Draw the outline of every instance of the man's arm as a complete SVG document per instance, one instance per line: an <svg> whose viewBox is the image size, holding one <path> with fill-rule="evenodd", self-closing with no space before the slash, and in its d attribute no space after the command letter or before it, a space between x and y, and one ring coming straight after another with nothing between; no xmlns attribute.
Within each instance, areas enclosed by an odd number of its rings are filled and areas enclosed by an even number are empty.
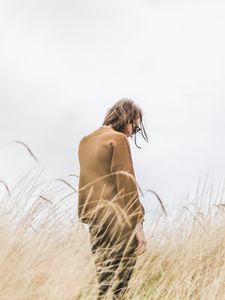
<svg viewBox="0 0 225 300"><path fill-rule="evenodd" d="M112 151L111 172L115 172L122 171L128 172L128 174L124 173L119 173L112 175L115 181L116 187L118 192L120 196L121 202L119 201L120 206L125 209L125 211L131 218L131 220L135 223L132 225L136 226L137 222L143 224L145 215L145 211L143 206L139 198L136 180L131 153L130 147L128 139L125 134L121 133L122 134L116 134L112 146Z"/></svg>

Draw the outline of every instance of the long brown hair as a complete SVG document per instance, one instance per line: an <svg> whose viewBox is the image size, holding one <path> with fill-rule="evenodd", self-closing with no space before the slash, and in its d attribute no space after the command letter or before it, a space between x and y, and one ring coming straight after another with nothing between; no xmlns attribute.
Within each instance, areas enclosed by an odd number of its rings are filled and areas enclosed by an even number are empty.
<svg viewBox="0 0 225 300"><path fill-rule="evenodd" d="M126 127L131 122L133 127L135 122L139 117L140 119L140 126L141 130L137 133L140 133L144 139L148 142L148 137L143 124L143 112L142 110L132 99L128 98L123 98L119 100L112 106L112 107L108 109L102 125L110 125L117 131L125 133ZM138 146L136 142L136 134L134 134L135 138L135 145L140 149L142 148Z"/></svg>

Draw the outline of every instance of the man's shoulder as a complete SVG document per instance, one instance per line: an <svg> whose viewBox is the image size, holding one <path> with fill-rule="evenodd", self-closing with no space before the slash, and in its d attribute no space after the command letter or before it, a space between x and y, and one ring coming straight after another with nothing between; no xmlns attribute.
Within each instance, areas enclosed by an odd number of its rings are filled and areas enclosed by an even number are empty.
<svg viewBox="0 0 225 300"><path fill-rule="evenodd" d="M118 131L114 131L112 134L115 138L116 139L120 140L124 140L128 138L127 137L124 133Z"/></svg>
<svg viewBox="0 0 225 300"><path fill-rule="evenodd" d="M88 135L83 135L80 139L79 144L80 144L87 139Z"/></svg>
<svg viewBox="0 0 225 300"><path fill-rule="evenodd" d="M128 138L124 133L120 132L117 132L113 134L112 139L113 146L120 146L124 147L125 145L129 144Z"/></svg>
<svg viewBox="0 0 225 300"><path fill-rule="evenodd" d="M106 132L102 135L103 140L106 137L111 140L117 142L121 143L125 142L129 141L128 140L127 136L124 133L114 130ZM79 144L82 144L84 142L88 142L88 140L92 140L93 137L95 137L97 131L95 129L94 131L88 134L82 136L80 140ZM99 135L97 135L98 137L99 139Z"/></svg>

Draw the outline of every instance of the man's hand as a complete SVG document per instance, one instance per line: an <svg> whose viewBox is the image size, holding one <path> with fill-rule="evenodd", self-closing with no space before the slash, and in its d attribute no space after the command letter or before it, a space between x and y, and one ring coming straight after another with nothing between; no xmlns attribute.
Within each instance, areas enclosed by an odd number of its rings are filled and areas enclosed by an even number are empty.
<svg viewBox="0 0 225 300"><path fill-rule="evenodd" d="M136 234L136 238L138 242L137 248L136 246L134 253L137 255L141 255L144 252L146 251L146 245L147 243L143 229L143 225L140 223L138 223L135 228Z"/></svg>

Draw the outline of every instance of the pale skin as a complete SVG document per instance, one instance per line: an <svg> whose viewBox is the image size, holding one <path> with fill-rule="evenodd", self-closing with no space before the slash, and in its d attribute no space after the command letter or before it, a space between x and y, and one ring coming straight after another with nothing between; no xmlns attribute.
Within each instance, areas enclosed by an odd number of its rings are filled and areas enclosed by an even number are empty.
<svg viewBox="0 0 225 300"><path fill-rule="evenodd" d="M144 252L146 251L146 247L147 241L145 237L145 236L142 224L140 223L138 223L135 228L136 234L136 238L138 242L138 244L136 248L135 249L135 253L136 255L140 255ZM126 127L126 133L125 133L127 137L132 137L132 133L133 129L132 127L132 123L129 123ZM135 120L135 121L138 126L140 126L140 120L139 118ZM111 125L106 125L103 127L111 127Z"/></svg>
<svg viewBox="0 0 225 300"><path fill-rule="evenodd" d="M143 227L141 223L138 223L136 226L135 231L136 229L136 238L138 242L138 244L135 250L135 254L137 255L141 255L146 249L146 245L147 243L144 232ZM125 134L129 137L132 137L132 133L133 129L132 127L132 123L129 123L126 128L127 130L127 134ZM135 120L137 125L140 126L140 119L138 118L139 119Z"/></svg>

